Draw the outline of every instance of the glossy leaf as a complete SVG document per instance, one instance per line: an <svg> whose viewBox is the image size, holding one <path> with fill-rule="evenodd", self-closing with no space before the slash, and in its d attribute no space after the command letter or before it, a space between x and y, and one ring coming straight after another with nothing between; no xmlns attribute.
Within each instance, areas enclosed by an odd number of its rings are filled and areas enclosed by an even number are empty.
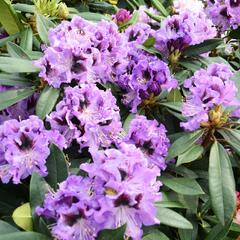
<svg viewBox="0 0 240 240"><path fill-rule="evenodd" d="M48 171L48 175L46 178L47 183L55 190L57 190L58 186L58 184L65 180L68 176L68 169L66 159L63 152L56 146L52 144L50 148L50 152L51 151L46 164Z"/></svg>
<svg viewBox="0 0 240 240"><path fill-rule="evenodd" d="M209 187L212 206L214 212L222 225L226 224L230 220L232 219L235 209L236 204L235 187L235 183L233 175L231 163L226 151L222 145L218 142L214 142L211 149L210 153L209 164Z"/></svg>
<svg viewBox="0 0 240 240"><path fill-rule="evenodd" d="M7 43L7 48L9 55L13 57L14 58L26 59L30 60L30 57L28 55L21 47L14 43L10 42Z"/></svg>
<svg viewBox="0 0 240 240"><path fill-rule="evenodd" d="M169 150L168 157L168 159L173 159L173 158L182 154L191 148L196 142L202 136L204 132L203 130L199 130L192 133L187 133L175 141L171 146Z"/></svg>
<svg viewBox="0 0 240 240"><path fill-rule="evenodd" d="M0 18L0 22L9 35L17 33L21 31L23 27L23 26L16 13L12 6L10 1L8 0L0 0L0 7L1 11Z"/></svg>
<svg viewBox="0 0 240 240"><path fill-rule="evenodd" d="M48 86L46 86L42 92L38 100L36 107L36 114L39 118L44 119L53 109L56 103L60 93L60 89L56 89L52 87Z"/></svg>
<svg viewBox="0 0 240 240"><path fill-rule="evenodd" d="M4 234L12 233L15 232L19 232L19 230L8 223L4 221L0 220L0 236Z"/></svg>
<svg viewBox="0 0 240 240"><path fill-rule="evenodd" d="M55 27L55 24L51 21L45 17L43 16L38 14L36 18L37 26L37 30L40 37L43 42L47 44L49 43L48 37L48 33L49 29Z"/></svg>
<svg viewBox="0 0 240 240"><path fill-rule="evenodd" d="M191 162L196 160L203 154L204 148L200 145L194 144L192 147L182 154L178 156L177 165L178 166L182 164Z"/></svg>
<svg viewBox="0 0 240 240"><path fill-rule="evenodd" d="M26 203L15 209L12 215L12 217L14 221L18 226L27 231L32 231L33 229L32 217L31 212L30 204L28 203Z"/></svg>
<svg viewBox="0 0 240 240"><path fill-rule="evenodd" d="M177 192L184 195L195 195L204 194L204 193L200 186L197 182L196 180L189 178L174 178L162 177L160 178L164 185L176 192Z"/></svg>
<svg viewBox="0 0 240 240"><path fill-rule="evenodd" d="M126 133L128 133L130 124L133 119L135 118L135 114L130 113L126 119L124 123L123 127Z"/></svg>
<svg viewBox="0 0 240 240"><path fill-rule="evenodd" d="M210 51L214 49L223 43L223 40L221 39L216 38L214 39L210 39L206 40L202 43L195 45L190 46L184 50L183 54L186 56L197 56Z"/></svg>
<svg viewBox="0 0 240 240"><path fill-rule="evenodd" d="M51 240L51 238L49 238L49 237L42 234L41 234L34 232L20 232L16 233L12 233L1 235L0 236L0 240Z"/></svg>
<svg viewBox="0 0 240 240"><path fill-rule="evenodd" d="M32 95L35 91L33 88L27 88L25 89L21 89L9 90L4 92L0 92L0 100L1 98L0 105L0 111L28 97Z"/></svg>
<svg viewBox="0 0 240 240"><path fill-rule="evenodd" d="M24 87L28 87L33 86L33 83L28 79L21 76L17 75L10 74L0 73L0 84L9 86Z"/></svg>
<svg viewBox="0 0 240 240"><path fill-rule="evenodd" d="M166 225L177 228L187 229L191 229L193 228L191 223L185 218L178 213L174 211L167 208L158 207L157 205L157 217L160 221L160 223Z"/></svg>
<svg viewBox="0 0 240 240"><path fill-rule="evenodd" d="M153 231L150 231L152 232L148 234L141 239L143 240L170 240L165 234L157 230Z"/></svg>
<svg viewBox="0 0 240 240"><path fill-rule="evenodd" d="M29 60L16 58L10 57L0 57L0 70L10 73L26 73L37 72L40 70Z"/></svg>
<svg viewBox="0 0 240 240"><path fill-rule="evenodd" d="M104 230L100 232L97 238L97 240L123 240L125 239L124 236L126 228L126 225L124 225L119 228L115 229Z"/></svg>
<svg viewBox="0 0 240 240"><path fill-rule="evenodd" d="M26 28L22 33L21 31L21 36L20 47L25 50L31 51L32 50L33 40L33 33L31 27Z"/></svg>

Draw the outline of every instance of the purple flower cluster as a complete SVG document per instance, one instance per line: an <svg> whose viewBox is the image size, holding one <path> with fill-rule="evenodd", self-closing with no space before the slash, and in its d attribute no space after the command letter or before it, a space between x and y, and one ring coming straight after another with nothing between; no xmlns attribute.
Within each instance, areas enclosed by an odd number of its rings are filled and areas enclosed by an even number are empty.
<svg viewBox="0 0 240 240"><path fill-rule="evenodd" d="M50 44L51 45L44 50L44 55L40 60L36 61L36 65L40 67L41 71L39 75L41 77L48 82L48 84L58 89L63 83L70 83L74 80L76 84L112 81L113 76L119 65L124 61L124 57L127 53L126 42L125 36L118 32L118 28L116 24L112 22L102 21L98 23L93 23L85 20L79 17L75 17L71 22L64 21L54 29L50 30L49 36Z"/></svg>
<svg viewBox="0 0 240 240"><path fill-rule="evenodd" d="M64 98L56 105L56 111L51 113L47 120L49 121L52 128L59 131L65 138L69 147L71 143L74 139L80 144L80 148L89 147L93 148L96 147L109 147L113 142L117 141L119 135L122 130L122 126L120 120L119 109L116 104L116 100L109 90L104 91L99 89L94 85L83 85L81 88L77 86L73 88L68 86L65 90Z"/></svg>
<svg viewBox="0 0 240 240"><path fill-rule="evenodd" d="M164 90L168 90L169 91L177 86L177 81L172 78L167 64L160 60L155 56L149 54L143 51L134 49L136 50L131 52L132 54L129 53L128 65L116 76L116 84L125 92L123 102L125 105L129 106L132 112L137 112L138 107L144 100L148 100L157 96Z"/></svg>
<svg viewBox="0 0 240 240"><path fill-rule="evenodd" d="M231 27L235 30L240 24L240 1L238 0L208 0L207 2L207 6L206 11L207 13L211 18L214 24L218 27L221 32L223 32Z"/></svg>
<svg viewBox="0 0 240 240"><path fill-rule="evenodd" d="M16 184L20 183L22 179L24 179L33 173L34 171L38 173L42 176L47 176L47 170L45 165L47 157L50 153L49 148L49 144L53 143L57 145L61 148L65 147L65 143L64 139L57 131L45 130L42 120L35 116L30 116L29 119L21 121L14 120L9 120L4 122L0 127L0 178L2 182L7 183L11 180Z"/></svg>
<svg viewBox="0 0 240 240"><path fill-rule="evenodd" d="M185 10L187 11L182 12L178 15L169 16L163 21L160 29L156 31L156 36L155 34L156 42L155 47L164 55L168 56L176 51L180 51L184 50L187 46L198 44L208 39L214 38L216 35L216 30L211 20L207 18L206 14L202 12L197 12L197 13Z"/></svg>
<svg viewBox="0 0 240 240"><path fill-rule="evenodd" d="M159 125L156 120L149 120L144 116L138 116L132 120L130 124L128 133L124 140L128 143L131 143L141 149L145 156L149 161L149 166L155 165L159 167L159 169L164 170L166 169L166 164L165 159L168 153L168 149L170 145L170 142L166 135L166 127L162 124Z"/></svg>
<svg viewBox="0 0 240 240"><path fill-rule="evenodd" d="M189 89L189 94L184 104L182 109L183 115L187 118L188 122L181 123L181 126L190 131L197 129L201 126L201 124L209 121L209 111L213 110L215 106L221 106L222 108L233 107L239 107L239 103L237 99L236 100L237 89L234 82L229 79L234 75L226 64L212 64L206 69L202 69L195 72L194 76L189 79L185 80L184 85L185 88Z"/></svg>
<svg viewBox="0 0 240 240"><path fill-rule="evenodd" d="M155 167L148 168L148 162L141 151L131 144L121 143L118 149L108 149L104 151L97 151L93 153L93 163L89 164L82 164L80 168L88 173L90 178L85 178L74 176L69 177L66 181L60 184L59 190L55 193L49 193L46 197L43 208L37 208L37 213L53 219L57 222L53 227L52 232L54 236L61 240L77 239L88 240L95 239L100 230L110 228L117 228L127 223L126 236L136 240L140 240L142 235L141 225L147 226L157 224L160 222L156 217L156 210L153 204L161 198L159 191L161 183L155 179L159 174L159 169Z"/></svg>

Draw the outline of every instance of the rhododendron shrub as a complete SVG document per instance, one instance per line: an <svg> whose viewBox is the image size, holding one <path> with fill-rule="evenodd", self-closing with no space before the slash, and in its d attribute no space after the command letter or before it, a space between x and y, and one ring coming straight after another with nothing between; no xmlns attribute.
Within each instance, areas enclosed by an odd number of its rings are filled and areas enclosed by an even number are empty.
<svg viewBox="0 0 240 240"><path fill-rule="evenodd" d="M240 14L240 1L236 0L183 0L165 1L157 0L55 1L51 0L13 1L0 0L0 240L34 239L45 240L148 240L158 239L195 240L234 240L240 238L240 183L239 178L240 132L239 128L240 108Z"/></svg>

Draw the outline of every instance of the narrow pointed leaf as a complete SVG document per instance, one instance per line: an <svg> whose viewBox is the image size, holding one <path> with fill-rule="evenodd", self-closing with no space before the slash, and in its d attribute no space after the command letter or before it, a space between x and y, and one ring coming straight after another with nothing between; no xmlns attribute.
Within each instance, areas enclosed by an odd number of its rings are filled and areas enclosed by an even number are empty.
<svg viewBox="0 0 240 240"><path fill-rule="evenodd" d="M12 42L8 42L7 44L7 48L9 55L15 58L26 59L30 60L30 58L26 52L19 46L16 44Z"/></svg>
<svg viewBox="0 0 240 240"><path fill-rule="evenodd" d="M233 175L231 163L228 155L226 151L222 145L218 142L214 142L211 149L210 153L209 164L209 184L210 196L213 210L222 225L226 224L228 221L232 219L235 209L236 204L235 187L235 183Z"/></svg>

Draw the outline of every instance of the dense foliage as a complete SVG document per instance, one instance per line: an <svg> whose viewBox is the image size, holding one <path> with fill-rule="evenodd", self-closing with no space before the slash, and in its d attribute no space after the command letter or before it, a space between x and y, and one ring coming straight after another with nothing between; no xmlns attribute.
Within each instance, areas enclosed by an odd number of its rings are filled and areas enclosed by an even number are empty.
<svg viewBox="0 0 240 240"><path fill-rule="evenodd" d="M240 235L240 188L239 182L240 160L240 47L240 0L151 0L66 1L50 0L16 1L0 0L0 240L56 239L61 240L141 240L203 240L236 240Z"/></svg>

